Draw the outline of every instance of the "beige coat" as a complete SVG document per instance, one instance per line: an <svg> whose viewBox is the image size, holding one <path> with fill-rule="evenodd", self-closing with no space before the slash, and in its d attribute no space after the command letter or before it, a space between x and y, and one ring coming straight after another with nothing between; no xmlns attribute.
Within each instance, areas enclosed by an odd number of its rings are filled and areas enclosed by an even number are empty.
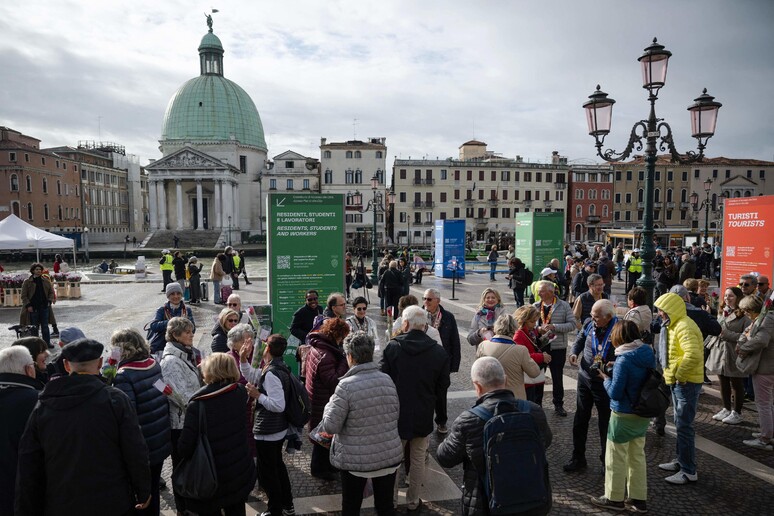
<svg viewBox="0 0 774 516"><path fill-rule="evenodd" d="M221 282L225 274L222 265L221 261L216 257L213 261L210 274L210 280Z"/></svg>
<svg viewBox="0 0 774 516"><path fill-rule="evenodd" d="M485 339L476 349L476 358L490 356L496 358L504 368L506 377L506 388L512 392L517 399L526 399L526 393L524 385L524 373L533 378L539 375L540 369L537 363L530 357L528 349L524 346L511 343L493 342ZM512 341L509 337L497 336L492 338L500 338Z"/></svg>
<svg viewBox="0 0 774 516"><path fill-rule="evenodd" d="M736 314L732 314L727 318L720 318L722 330L720 336L709 336L705 341L705 347L710 351L705 365L710 372L729 377L746 377L747 375L740 372L736 364L737 353L736 352L736 346L739 338L747 327L751 322L749 318L744 315L740 318Z"/></svg>
<svg viewBox="0 0 774 516"><path fill-rule="evenodd" d="M20 314L20 325L27 325L29 320L27 309L27 305L29 304L35 293L36 287L32 275L22 283L21 294L22 306ZM44 288L44 295L49 303L49 324L51 324L53 316L50 308L51 304L55 302L55 296L53 287L50 281L45 278L43 278L42 284ZM53 319L54 323L55 325L55 319Z"/></svg>

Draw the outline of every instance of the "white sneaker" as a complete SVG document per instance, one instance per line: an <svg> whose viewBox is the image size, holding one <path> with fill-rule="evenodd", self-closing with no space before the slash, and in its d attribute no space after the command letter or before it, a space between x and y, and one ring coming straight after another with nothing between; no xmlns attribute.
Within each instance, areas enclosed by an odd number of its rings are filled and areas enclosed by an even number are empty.
<svg viewBox="0 0 774 516"><path fill-rule="evenodd" d="M712 417L713 420L722 421L731 414L731 413L732 412L725 408L724 408Z"/></svg>
<svg viewBox="0 0 774 516"><path fill-rule="evenodd" d="M666 482L676 485L683 485L689 482L695 482L699 479L697 474L689 474L682 470L673 475L665 478Z"/></svg>
<svg viewBox="0 0 774 516"><path fill-rule="evenodd" d="M759 437L763 434L760 432L753 432L752 434L752 438L761 438Z"/></svg>
<svg viewBox="0 0 774 516"><path fill-rule="evenodd" d="M744 444L751 447L768 451L773 451L774 447L769 443L765 443L761 441L757 438L749 440L744 440L743 443Z"/></svg>
<svg viewBox="0 0 774 516"><path fill-rule="evenodd" d="M681 468L679 463L676 459L672 461L671 462L659 464L659 468L665 471L679 472Z"/></svg>
<svg viewBox="0 0 774 516"><path fill-rule="evenodd" d="M721 421L726 424L735 425L740 423L743 422L743 419L736 411L732 410L730 414Z"/></svg>

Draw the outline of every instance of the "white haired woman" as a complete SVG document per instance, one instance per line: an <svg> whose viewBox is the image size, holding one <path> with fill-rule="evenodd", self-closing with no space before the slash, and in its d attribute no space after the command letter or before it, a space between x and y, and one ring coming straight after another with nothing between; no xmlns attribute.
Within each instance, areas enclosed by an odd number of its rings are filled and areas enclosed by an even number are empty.
<svg viewBox="0 0 774 516"><path fill-rule="evenodd" d="M495 321L493 329L495 335L481 343L476 350L476 358L488 356L494 357L501 363L506 374L506 388L512 392L517 399L527 399L524 383L524 375L534 378L540 374L540 367L531 357L528 348L522 345L516 345L512 337L519 329L515 319L510 314L503 314Z"/></svg>
<svg viewBox="0 0 774 516"><path fill-rule="evenodd" d="M162 379L162 371L160 366L151 355L149 345L143 336L136 330L127 328L115 331L111 338L111 347L120 349L121 353L113 386L125 392L135 409L148 450L151 478L151 503L145 510L136 510L134 514L151 515L158 515L160 506L159 488L163 463L172 451L169 412L169 406L164 394L154 387L154 383Z"/></svg>
<svg viewBox="0 0 774 516"><path fill-rule="evenodd" d="M375 343L372 337L364 332L355 332L344 338L343 347L350 368L340 380L333 395L324 408L321 430L334 435L330 450L331 465L341 470L342 496L342 515L359 515L367 479L371 478L374 488L375 508L378 515L393 515L393 492L396 472L404 455L398 431L399 403L396 387L391 378L380 371L373 359Z"/></svg>

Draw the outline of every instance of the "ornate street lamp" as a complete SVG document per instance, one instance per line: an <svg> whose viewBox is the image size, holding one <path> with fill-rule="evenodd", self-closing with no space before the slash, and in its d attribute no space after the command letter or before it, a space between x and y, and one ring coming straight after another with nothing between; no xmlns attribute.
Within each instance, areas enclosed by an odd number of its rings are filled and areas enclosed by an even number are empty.
<svg viewBox="0 0 774 516"><path fill-rule="evenodd" d="M708 225L710 202L710 194L712 182L712 179L707 179L704 183L704 189L706 193L706 198L699 207L699 198L697 193L693 192L690 197L692 206L694 212L698 212L704 209L705 213L704 242L708 242Z"/></svg>
<svg viewBox="0 0 774 516"><path fill-rule="evenodd" d="M372 272L371 279L372 283L376 284L378 280L377 273L378 268L377 229L377 214L381 213L386 215L386 208L382 200L382 194L378 192L380 181L378 176L374 175L370 180L373 197L364 209L360 210L361 214L371 211L373 215L372 240ZM362 195L358 190L352 195L353 203L357 206L361 205L362 201ZM390 191L387 195L387 202L394 205L394 192Z"/></svg>
<svg viewBox="0 0 774 516"><path fill-rule="evenodd" d="M649 91L650 112L647 119L636 122L632 129L627 147L620 154L611 149L602 150L605 138L611 129L613 100L597 86L596 90L583 105L586 111L589 134L595 138L597 153L604 161L617 162L628 159L633 150L640 151L644 150L646 165L645 198L642 238L642 274L636 283L646 289L648 304L652 306L655 282L652 276L652 261L655 254L653 242L653 220L655 164L657 160L657 142L660 138L659 151L669 151L673 162L684 164L700 161L703 157L707 141L714 135L718 111L722 105L704 91L688 108L691 118L692 134L698 141L698 153L691 151L681 155L674 146L671 127L655 115L655 104L659 90L665 85L669 58L673 55L654 39L638 59L641 64L643 87Z"/></svg>

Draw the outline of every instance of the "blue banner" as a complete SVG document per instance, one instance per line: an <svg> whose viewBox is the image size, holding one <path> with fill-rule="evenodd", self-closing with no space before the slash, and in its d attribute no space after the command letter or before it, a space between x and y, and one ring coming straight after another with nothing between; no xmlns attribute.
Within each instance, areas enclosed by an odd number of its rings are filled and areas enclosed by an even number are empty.
<svg viewBox="0 0 774 516"><path fill-rule="evenodd" d="M466 237L464 220L435 220L435 261L433 269L436 277L453 278L453 270L457 270L457 277L465 278L465 239Z"/></svg>

